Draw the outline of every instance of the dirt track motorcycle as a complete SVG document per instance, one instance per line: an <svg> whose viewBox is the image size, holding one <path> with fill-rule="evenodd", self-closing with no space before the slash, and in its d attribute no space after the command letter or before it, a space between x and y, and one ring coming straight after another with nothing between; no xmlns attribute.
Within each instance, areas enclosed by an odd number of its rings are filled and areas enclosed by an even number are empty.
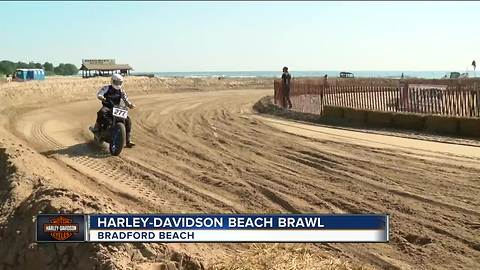
<svg viewBox="0 0 480 270"><path fill-rule="evenodd" d="M122 100L119 105L114 105L113 107L106 116L103 123L101 123L99 130L96 132L93 131L93 127L90 127L90 131L94 134L94 141L101 146L103 142L107 142L109 145L109 152L114 156L118 156L121 152L126 144L126 121L128 114L128 108Z"/></svg>

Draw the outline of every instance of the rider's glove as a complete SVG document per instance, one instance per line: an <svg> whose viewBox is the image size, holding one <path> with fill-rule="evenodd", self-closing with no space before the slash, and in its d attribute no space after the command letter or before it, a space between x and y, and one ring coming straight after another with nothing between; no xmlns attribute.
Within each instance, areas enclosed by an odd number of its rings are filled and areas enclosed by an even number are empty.
<svg viewBox="0 0 480 270"><path fill-rule="evenodd" d="M133 104L130 104L129 108L130 106L130 109L134 109L137 107Z"/></svg>

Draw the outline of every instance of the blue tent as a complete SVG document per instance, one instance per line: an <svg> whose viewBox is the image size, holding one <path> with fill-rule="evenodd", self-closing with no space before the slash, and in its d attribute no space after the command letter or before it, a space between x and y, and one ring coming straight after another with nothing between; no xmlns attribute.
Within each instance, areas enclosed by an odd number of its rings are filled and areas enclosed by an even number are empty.
<svg viewBox="0 0 480 270"><path fill-rule="evenodd" d="M17 69L16 72L16 79L21 81L34 80L44 80L45 78L45 73L43 69Z"/></svg>

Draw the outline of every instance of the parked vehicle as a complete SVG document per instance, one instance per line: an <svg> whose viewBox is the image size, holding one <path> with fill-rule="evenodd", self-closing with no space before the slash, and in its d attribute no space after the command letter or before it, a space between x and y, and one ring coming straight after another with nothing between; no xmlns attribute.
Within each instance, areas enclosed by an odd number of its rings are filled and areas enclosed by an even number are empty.
<svg viewBox="0 0 480 270"><path fill-rule="evenodd" d="M470 75L466 72L464 73L456 72L450 72L449 76L448 74L444 76L445 80L447 78L453 79L457 79L468 78L469 76Z"/></svg>
<svg viewBox="0 0 480 270"><path fill-rule="evenodd" d="M342 78L354 78L354 74L349 72L340 72L339 77Z"/></svg>

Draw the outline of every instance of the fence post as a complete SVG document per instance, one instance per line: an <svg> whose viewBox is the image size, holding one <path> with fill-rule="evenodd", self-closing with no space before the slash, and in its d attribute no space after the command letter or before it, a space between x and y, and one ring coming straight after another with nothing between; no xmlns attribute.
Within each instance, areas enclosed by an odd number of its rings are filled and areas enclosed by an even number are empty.
<svg viewBox="0 0 480 270"><path fill-rule="evenodd" d="M480 115L480 92L478 88L477 89L477 85L478 84L474 83L474 89L476 97L476 116L479 117Z"/></svg>
<svg viewBox="0 0 480 270"><path fill-rule="evenodd" d="M324 104L325 88L325 85L321 85L323 86L319 88L320 90L320 114L324 113L323 112Z"/></svg>
<svg viewBox="0 0 480 270"><path fill-rule="evenodd" d="M277 105L278 105L278 83L275 79L274 81L274 104Z"/></svg>
<svg viewBox="0 0 480 270"><path fill-rule="evenodd" d="M409 83L406 81L402 81L404 82L400 82L400 99L399 103L401 108L403 108L407 107L407 111L409 108L408 109L409 99Z"/></svg>

